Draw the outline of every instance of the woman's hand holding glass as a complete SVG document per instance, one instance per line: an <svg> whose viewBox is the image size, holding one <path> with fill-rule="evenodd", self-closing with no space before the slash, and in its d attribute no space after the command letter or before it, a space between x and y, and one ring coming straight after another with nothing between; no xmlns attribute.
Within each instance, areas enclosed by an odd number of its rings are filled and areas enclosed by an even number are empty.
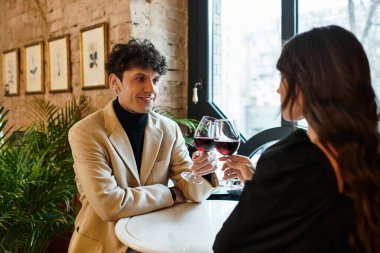
<svg viewBox="0 0 380 253"><path fill-rule="evenodd" d="M219 119L215 121L215 137L214 144L217 151L226 159L230 157L238 150L240 143L240 134L238 130L237 125L235 120L227 119ZM240 190L243 186L234 184L236 180L232 180L237 177L237 175L229 174L229 177L226 178L227 182L226 186L228 190Z"/></svg>
<svg viewBox="0 0 380 253"><path fill-rule="evenodd" d="M224 161L224 162L221 169L224 173L224 175L223 179L231 179L237 177L238 177L243 185L247 180L251 180L253 176L255 170L251 160L248 157L239 155L232 155L228 157L221 157L220 156L219 161Z"/></svg>

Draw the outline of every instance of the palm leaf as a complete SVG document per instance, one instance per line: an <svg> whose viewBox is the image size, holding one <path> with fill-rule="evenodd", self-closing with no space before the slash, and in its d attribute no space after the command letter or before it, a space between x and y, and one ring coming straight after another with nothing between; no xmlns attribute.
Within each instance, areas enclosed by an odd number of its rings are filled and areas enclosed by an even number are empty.
<svg viewBox="0 0 380 253"><path fill-rule="evenodd" d="M199 121L192 119L176 117L173 115L164 110L163 108L159 107L155 107L154 110L155 112L160 114L171 119L176 122L179 126L186 128L187 132L185 134L183 130L183 134L185 141L186 145L191 146L193 146L192 136L199 123Z"/></svg>
<svg viewBox="0 0 380 253"><path fill-rule="evenodd" d="M72 166L73 161L69 144L67 138L68 132L71 126L80 119L87 105L86 99L81 95L78 105L73 98L62 109L43 99L35 98L30 103L31 112L30 117L32 123L23 131L15 131L8 137L2 137L3 145L0 151L0 179L2 183L0 187L1 196L0 201L0 252L15 252L40 253L45 251L50 240L55 236L64 234L73 228L75 208L69 204L77 193ZM0 123L5 122L1 126L6 125L5 114L6 110L0 108Z"/></svg>
<svg viewBox="0 0 380 253"><path fill-rule="evenodd" d="M9 111L4 108L5 107L0 107L0 152L5 144L7 137L9 134L13 127L12 126L4 133L3 131L5 127L7 124L8 120L6 119L6 115L7 115Z"/></svg>

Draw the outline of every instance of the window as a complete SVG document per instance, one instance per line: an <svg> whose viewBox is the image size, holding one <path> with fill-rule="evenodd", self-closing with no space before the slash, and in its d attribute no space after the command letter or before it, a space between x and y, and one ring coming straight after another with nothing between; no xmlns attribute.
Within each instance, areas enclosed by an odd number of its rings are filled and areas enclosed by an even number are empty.
<svg viewBox="0 0 380 253"><path fill-rule="evenodd" d="M317 26L336 24L353 31L365 47L371 65L372 83L379 98L380 96L380 22L380 0L323 0L319 1L307 0L284 0L280 1L274 0L261 1L243 0L190 0L189 6L189 116L199 119L204 115L210 115L216 117L228 117L236 119L243 137L243 141L239 149L239 154L250 154L250 149L252 137L266 129L290 123L281 120L279 96L276 92L279 82L279 74L275 67L277 59L280 55L282 42L287 40L299 31L305 31ZM202 80L204 86L198 91L199 102L195 105L191 100L194 84Z"/></svg>
<svg viewBox="0 0 380 253"><path fill-rule="evenodd" d="M308 0L303 0L298 2L299 32L306 31L314 27L335 24L343 27L353 32L363 45L369 59L371 71L372 83L378 98L380 98L380 1L378 0L322 0L318 1Z"/></svg>
<svg viewBox="0 0 380 253"><path fill-rule="evenodd" d="M229 117L236 119L242 134L247 139L259 132L271 127L280 126L281 122L279 110L280 105L279 96L276 91L279 84L279 74L275 67L277 59L281 51L281 6L279 0L269 0L260 2L248 0L237 0L231 1L213 0L213 22L212 77L213 83L211 91L212 102Z"/></svg>

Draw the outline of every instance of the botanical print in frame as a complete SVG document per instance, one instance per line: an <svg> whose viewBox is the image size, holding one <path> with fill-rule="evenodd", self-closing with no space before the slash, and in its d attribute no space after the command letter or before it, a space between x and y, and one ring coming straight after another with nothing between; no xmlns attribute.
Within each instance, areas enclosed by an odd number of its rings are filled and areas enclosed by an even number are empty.
<svg viewBox="0 0 380 253"><path fill-rule="evenodd" d="M20 93L19 67L19 50L17 49L13 49L7 51L3 53L2 58L2 67L3 87L4 95L7 96L18 96Z"/></svg>
<svg viewBox="0 0 380 253"><path fill-rule="evenodd" d="M81 30L80 35L81 76L82 89L107 88L108 86L108 79L105 72L104 66L107 55L107 23L102 23Z"/></svg>
<svg viewBox="0 0 380 253"><path fill-rule="evenodd" d="M49 92L63 92L71 90L70 81L70 68L69 39L69 35L66 35L54 38L53 38L48 41L48 62L49 84Z"/></svg>
<svg viewBox="0 0 380 253"><path fill-rule="evenodd" d="M44 84L43 79L44 81L43 58L43 42L39 42L29 45L25 46L24 51L24 66L25 86L26 94L44 93Z"/></svg>

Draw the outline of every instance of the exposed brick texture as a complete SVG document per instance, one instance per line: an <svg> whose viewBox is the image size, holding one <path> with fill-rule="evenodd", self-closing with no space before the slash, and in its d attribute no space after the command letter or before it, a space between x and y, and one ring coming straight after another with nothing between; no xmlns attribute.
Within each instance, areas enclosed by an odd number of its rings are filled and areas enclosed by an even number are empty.
<svg viewBox="0 0 380 253"><path fill-rule="evenodd" d="M0 0L0 31L2 35L0 42L0 53L15 48L20 48L20 96L5 97L1 71L0 76L1 83L0 104L10 110L8 116L10 125L14 124L18 127L28 125L28 102L32 99L33 95L25 95L25 84L23 74L24 69L23 62L23 47L33 42L44 41L45 94L35 96L47 99L57 105L62 106L74 95L77 99L82 94L88 97L91 112L102 107L113 98L114 94L110 88L106 89L89 90L83 91L80 84L80 60L79 37L81 29L102 22L108 22L108 52L114 43L126 42L131 36L150 39L167 58L170 70L160 83L159 94L156 105L164 108L168 111L178 116L187 116L187 62L188 58L187 51L187 0ZM72 91L61 93L49 93L48 86L47 45L48 39L65 34L70 34L71 82Z"/></svg>

